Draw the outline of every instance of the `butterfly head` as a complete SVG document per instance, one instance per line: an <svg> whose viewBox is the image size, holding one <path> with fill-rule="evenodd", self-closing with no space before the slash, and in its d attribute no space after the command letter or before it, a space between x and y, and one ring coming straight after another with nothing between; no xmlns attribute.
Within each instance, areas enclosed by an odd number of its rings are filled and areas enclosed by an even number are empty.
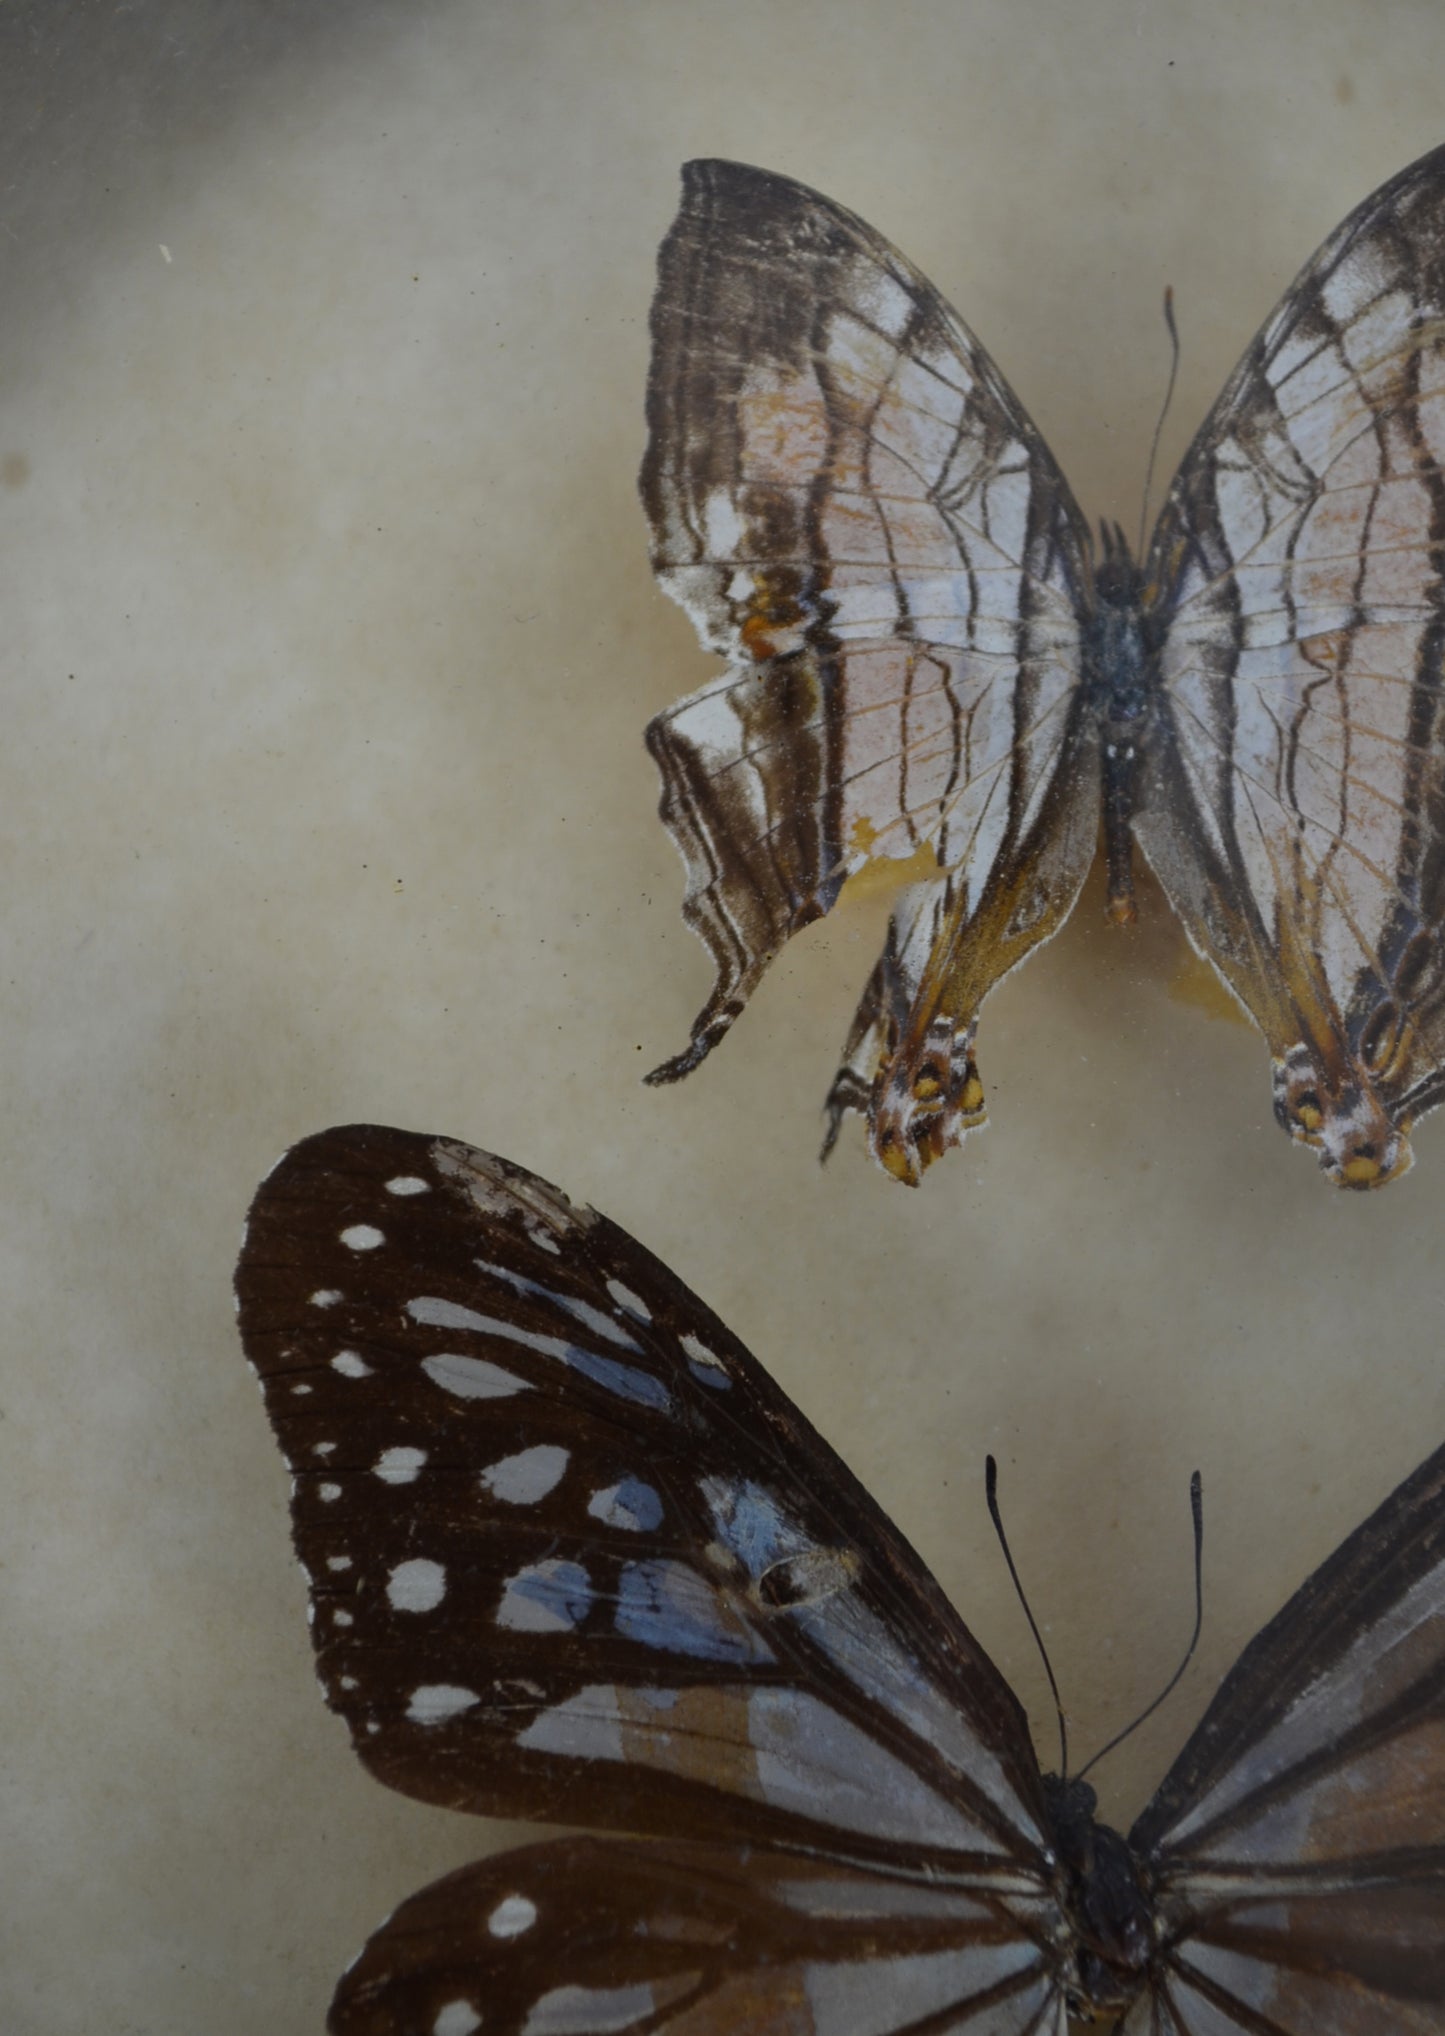
<svg viewBox="0 0 1445 2036"><path fill-rule="evenodd" d="M1112 610L1121 616L1138 620L1145 575L1133 555L1127 535L1118 523L1099 519L1097 543L1092 547L1092 574L1095 611Z"/></svg>
<svg viewBox="0 0 1445 2036"><path fill-rule="evenodd" d="M1307 1046L1300 1043L1274 1063L1274 1110L1277 1121L1296 1140L1317 1153L1320 1167L1338 1186L1356 1189L1376 1188L1394 1180L1413 1164L1408 1122L1395 1123L1361 1069L1350 1065L1341 1079L1331 1079Z"/></svg>
<svg viewBox="0 0 1445 2036"><path fill-rule="evenodd" d="M974 1026L957 1033L947 1019L939 1018L918 1038L905 1037L884 1058L874 1082L869 1110L869 1142L874 1158L895 1180L917 1186L928 1167L987 1119L984 1091L973 1055Z"/></svg>

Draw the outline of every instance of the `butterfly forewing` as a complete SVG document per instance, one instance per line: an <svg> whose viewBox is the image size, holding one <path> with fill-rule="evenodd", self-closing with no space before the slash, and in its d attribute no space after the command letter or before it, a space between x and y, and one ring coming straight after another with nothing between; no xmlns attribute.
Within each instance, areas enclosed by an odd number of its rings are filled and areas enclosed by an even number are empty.
<svg viewBox="0 0 1445 2036"><path fill-rule="evenodd" d="M613 1225L508 1163L448 1141L363 1126L326 1133L292 1150L257 1195L237 1276L242 1334L294 1477L292 1525L310 1583L321 1680L368 1767L398 1789L456 1807L661 1833L710 1832L834 1850L864 1860L934 1862L999 1887L1039 1885L1040 1781L1020 1708L907 1544L736 1339L673 1275Z"/></svg>
<svg viewBox="0 0 1445 2036"><path fill-rule="evenodd" d="M657 1073L666 1080L692 1069L727 1030L786 938L833 907L846 876L879 862L932 879L928 916L946 931L931 968L911 965L907 927L894 930L895 966L868 986L832 1104L868 1108L874 1150L909 1180L984 1113L970 1046L978 1006L993 983L1067 916L1093 852L1095 735L1075 701L1086 533L1053 461L988 356L924 278L864 222L801 185L738 164L699 161L685 166L682 208L660 252L642 489L660 584L690 612L706 645L729 658L728 673L653 722L647 739L663 775L663 814L688 868L684 913L710 949L718 977L686 1051Z"/></svg>
<svg viewBox="0 0 1445 2036"><path fill-rule="evenodd" d="M1378 190L1329 238L1261 332L1184 460L1156 532L1150 570L1162 612L1166 729L1134 831L1192 936L1256 1018L1275 1056L1281 1117L1337 1174L1368 1184L1408 1165L1408 1123L1445 1093L1445 749L1441 669L1445 632L1445 150L1437 150Z"/></svg>
<svg viewBox="0 0 1445 2036"><path fill-rule="evenodd" d="M1130 1838L1160 1887L1164 1934L1174 1942L1168 1986L1177 2005L1196 1995L1239 2017L1220 2026L1267 2029L1292 2036L1334 2028L1352 2036L1445 2029L1445 1455L1434 1455L1323 1565L1243 1653ZM1202 2010L1179 2005L1181 2027L1209 2026Z"/></svg>
<svg viewBox="0 0 1445 2036"><path fill-rule="evenodd" d="M330 2025L339 2036L638 2036L882 2036L946 2028L976 2036L1063 2036L1059 2006L1028 1911L989 1896L854 1873L834 1865L722 1847L631 1843L580 1838L521 1849L450 1875L404 1903L372 1939L339 1986Z"/></svg>

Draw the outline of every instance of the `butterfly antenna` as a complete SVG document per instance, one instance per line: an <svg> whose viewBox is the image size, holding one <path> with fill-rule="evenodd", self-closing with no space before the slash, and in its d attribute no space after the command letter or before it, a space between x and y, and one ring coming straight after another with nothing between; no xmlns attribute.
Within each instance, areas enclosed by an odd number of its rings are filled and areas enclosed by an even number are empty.
<svg viewBox="0 0 1445 2036"><path fill-rule="evenodd" d="M1039 1651L1055 1705L1060 1741L1060 1779L1067 1779L1068 1769L1067 1728L1057 1683L1041 1633L1027 1600L1007 1540L997 1499L997 1466L994 1456L988 1454L985 1467L986 1499L989 1513L1020 1603Z"/></svg>
<svg viewBox="0 0 1445 2036"><path fill-rule="evenodd" d="M1170 1680L1146 1708L1094 1755L1080 1772L1078 1779L1083 1779L1094 1766L1142 1725L1168 1698L1181 1680L1195 1652L1202 1628L1202 1484L1199 1471L1195 1470L1191 1477L1190 1494L1194 1542L1194 1568L1196 1611L1193 1632L1183 1658Z"/></svg>
<svg viewBox="0 0 1445 2036"><path fill-rule="evenodd" d="M1171 366L1165 395L1155 428L1148 463L1140 517L1138 556L1142 562L1148 522L1149 503L1162 429L1170 407L1176 384L1180 355L1180 343L1174 315L1172 286L1166 286L1162 308L1172 347Z"/></svg>

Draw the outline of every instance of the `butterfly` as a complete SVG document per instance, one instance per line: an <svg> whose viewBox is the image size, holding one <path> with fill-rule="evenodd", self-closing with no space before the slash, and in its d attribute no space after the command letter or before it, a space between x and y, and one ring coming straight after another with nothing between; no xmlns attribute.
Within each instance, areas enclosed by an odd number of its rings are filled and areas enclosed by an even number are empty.
<svg viewBox="0 0 1445 2036"><path fill-rule="evenodd" d="M320 1682L373 1775L423 1802L631 1834L558 1838L465 1867L401 1904L341 1980L330 2014L334 2036L932 2036L1062 2036L1070 2012L1108 2018L1128 2036L1393 2036L1445 2031L1445 1448L1433 1455L1314 1575L1243 1653L1128 1839L1099 1823L1087 1781L1040 1771L1021 1704L898 1530L748 1351L677 1277L619 1228L518 1165L446 1139L366 1126L327 1130L292 1149L256 1194L236 1277L241 1334L293 1479L292 1532L308 1581Z"/></svg>
<svg viewBox="0 0 1445 2036"><path fill-rule="evenodd" d="M660 250L641 486L657 577L729 669L647 728L663 783L661 814L686 863L685 917L710 950L717 974L686 1049L648 1077L669 1082L693 1070L726 1033L787 938L831 910L850 875L890 864L907 877L828 1098L827 1156L847 1111L863 1113L873 1156L908 1184L987 1116L974 1046L981 1003L1071 913L1103 830L1113 920L1133 920L1132 843L1140 846L1193 944L1264 1033L1272 1057L1275 1116L1338 1185L1375 1188L1409 1167L1411 1124L1445 1097L1445 584L1445 147L1401 172L1355 210L1312 258L1246 353L1181 463L1141 562L1116 527L1093 536L1048 448L981 345L928 281L867 224L789 178L721 160L686 165L681 209Z"/></svg>

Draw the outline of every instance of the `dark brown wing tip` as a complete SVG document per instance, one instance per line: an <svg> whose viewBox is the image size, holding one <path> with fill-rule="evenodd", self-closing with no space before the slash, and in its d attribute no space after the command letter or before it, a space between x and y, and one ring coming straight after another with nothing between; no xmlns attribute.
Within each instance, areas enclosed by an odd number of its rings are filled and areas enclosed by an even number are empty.
<svg viewBox="0 0 1445 2036"><path fill-rule="evenodd" d="M683 163L681 173L684 191L689 194L698 189L715 189L728 186L738 189L754 184L789 185L794 181L767 169L728 158L694 158Z"/></svg>
<svg viewBox="0 0 1445 2036"><path fill-rule="evenodd" d="M663 1086L679 1081L696 1069L727 1033L740 1013L746 1000L730 996L719 999L714 996L695 1022L688 1046L643 1077L644 1083L650 1086Z"/></svg>
<svg viewBox="0 0 1445 2036"><path fill-rule="evenodd" d="M655 1087L667 1086L680 1081L696 1069L707 1056L716 1040L705 1035L693 1040L688 1047L645 1074L642 1079L645 1085Z"/></svg>
<svg viewBox="0 0 1445 2036"><path fill-rule="evenodd" d="M702 211L729 217L734 231L739 224L765 225L771 220L793 218L799 207L820 208L847 221L853 218L842 207L804 183L773 170L726 158L697 158L682 165L683 213Z"/></svg>

